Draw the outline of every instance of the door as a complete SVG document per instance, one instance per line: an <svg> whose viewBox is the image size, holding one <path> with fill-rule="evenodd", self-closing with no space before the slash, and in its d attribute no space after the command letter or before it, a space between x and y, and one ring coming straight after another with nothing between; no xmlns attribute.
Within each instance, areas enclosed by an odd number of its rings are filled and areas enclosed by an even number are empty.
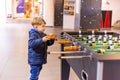
<svg viewBox="0 0 120 80"><path fill-rule="evenodd" d="M55 7L54 18L54 26L63 26L63 0L55 0L55 5L54 9Z"/></svg>

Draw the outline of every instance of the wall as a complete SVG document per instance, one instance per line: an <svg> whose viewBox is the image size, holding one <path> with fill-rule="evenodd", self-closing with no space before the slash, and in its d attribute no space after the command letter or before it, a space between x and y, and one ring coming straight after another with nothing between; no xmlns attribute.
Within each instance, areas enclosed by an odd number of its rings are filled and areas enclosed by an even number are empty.
<svg viewBox="0 0 120 80"><path fill-rule="evenodd" d="M100 17L101 7L101 0L82 0L81 3L81 15L80 26L81 26L83 30L92 29L99 29L100 25L99 26L100 21Z"/></svg>
<svg viewBox="0 0 120 80"><path fill-rule="evenodd" d="M78 30L80 26L81 27L85 30L88 29L99 29L100 18L101 4L101 0L74 0L76 1L75 4L75 14L74 16L64 15L63 16L63 29L69 29ZM77 5L79 2L79 6Z"/></svg>
<svg viewBox="0 0 120 80"><path fill-rule="evenodd" d="M63 29L69 29L74 30L75 17L76 16L73 16L63 15Z"/></svg>
<svg viewBox="0 0 120 80"><path fill-rule="evenodd" d="M48 27L49 26L54 26L54 0L44 0L44 4L43 2L44 6L43 9L44 7L44 12L43 13L44 15L43 16L46 21Z"/></svg>
<svg viewBox="0 0 120 80"><path fill-rule="evenodd" d="M6 19L6 13L5 4L5 0L1 0L0 2L0 6L2 10L1 9L0 16L0 23L5 23Z"/></svg>
<svg viewBox="0 0 120 80"><path fill-rule="evenodd" d="M8 18L12 17L12 0L6 0L6 17L10 17Z"/></svg>
<svg viewBox="0 0 120 80"><path fill-rule="evenodd" d="M64 9L63 12L63 29L67 29L74 30L75 27L75 8L73 9L72 10L74 13L73 15L70 15L69 12L65 12L65 11L69 11L72 9L68 8L66 9L68 10ZM64 0L64 8L67 4L67 6L71 5L75 7L75 0L73 0L74 1L74 4L71 4L68 2L66 4ZM69 0L67 1L73 1L71 0ZM69 14L66 14L67 13Z"/></svg>
<svg viewBox="0 0 120 80"><path fill-rule="evenodd" d="M105 10L112 10L112 25L118 20L120 20L120 5L119 7L120 3L120 0L106 0L102 0L102 8L100 9ZM107 1L110 3L108 5L106 2Z"/></svg>
<svg viewBox="0 0 120 80"><path fill-rule="evenodd" d="M81 11L80 7L81 9L81 0L76 0L75 11L75 29L77 32L80 28L81 27L80 24Z"/></svg>

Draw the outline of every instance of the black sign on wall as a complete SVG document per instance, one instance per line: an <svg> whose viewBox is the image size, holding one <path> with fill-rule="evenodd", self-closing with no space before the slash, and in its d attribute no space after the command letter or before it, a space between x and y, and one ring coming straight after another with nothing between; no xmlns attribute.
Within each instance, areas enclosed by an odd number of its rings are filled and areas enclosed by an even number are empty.
<svg viewBox="0 0 120 80"><path fill-rule="evenodd" d="M101 6L101 0L81 0L81 11L80 22L80 26L81 26L83 30L92 29L100 29L100 20Z"/></svg>

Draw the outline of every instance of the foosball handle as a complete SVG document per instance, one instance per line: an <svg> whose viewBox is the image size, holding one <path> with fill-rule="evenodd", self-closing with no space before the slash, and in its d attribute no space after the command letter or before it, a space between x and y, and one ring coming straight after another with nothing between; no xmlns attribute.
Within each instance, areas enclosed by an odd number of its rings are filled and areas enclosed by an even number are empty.
<svg viewBox="0 0 120 80"><path fill-rule="evenodd" d="M74 53L75 54L84 53L86 51L61 51L59 52L51 52L48 54L52 54L50 53L55 54L70 54Z"/></svg>
<svg viewBox="0 0 120 80"><path fill-rule="evenodd" d="M47 52L47 54L50 54L50 52Z"/></svg>
<svg viewBox="0 0 120 80"><path fill-rule="evenodd" d="M83 56L59 56L59 59L79 59L88 57L88 58L92 57L90 55L87 55Z"/></svg>

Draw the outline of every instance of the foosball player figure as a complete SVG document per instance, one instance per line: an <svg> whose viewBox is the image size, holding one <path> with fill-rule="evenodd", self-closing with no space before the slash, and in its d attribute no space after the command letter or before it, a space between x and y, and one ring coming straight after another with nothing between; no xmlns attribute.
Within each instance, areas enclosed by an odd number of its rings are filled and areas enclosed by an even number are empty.
<svg viewBox="0 0 120 80"><path fill-rule="evenodd" d="M92 37L94 37L95 36L94 32L96 31L92 30Z"/></svg>
<svg viewBox="0 0 120 80"><path fill-rule="evenodd" d="M92 42L95 42L96 40L96 38L94 36L92 39Z"/></svg>
<svg viewBox="0 0 120 80"><path fill-rule="evenodd" d="M92 36L90 35L88 35L87 39L92 39Z"/></svg>
<svg viewBox="0 0 120 80"><path fill-rule="evenodd" d="M109 45L113 44L113 43L112 39L109 39L108 42Z"/></svg>
<svg viewBox="0 0 120 80"><path fill-rule="evenodd" d="M120 40L120 35L118 37Z"/></svg>
<svg viewBox="0 0 120 80"><path fill-rule="evenodd" d="M86 43L91 43L92 42L91 39L87 39Z"/></svg>
<svg viewBox="0 0 120 80"><path fill-rule="evenodd" d="M99 38L102 38L102 35L99 35Z"/></svg>
<svg viewBox="0 0 120 80"><path fill-rule="evenodd" d="M82 33L81 27L79 30L79 35L80 39L82 36L81 31Z"/></svg>
<svg viewBox="0 0 120 80"><path fill-rule="evenodd" d="M94 42L92 42L92 46L95 47L96 45L96 43Z"/></svg>
<svg viewBox="0 0 120 80"><path fill-rule="evenodd" d="M78 42L74 41L72 43L73 46L77 45L77 43Z"/></svg>
<svg viewBox="0 0 120 80"><path fill-rule="evenodd" d="M104 40L103 45L105 48L107 46L107 42L108 41Z"/></svg>
<svg viewBox="0 0 120 80"><path fill-rule="evenodd" d="M118 44L120 47L120 37L118 40Z"/></svg>
<svg viewBox="0 0 120 80"><path fill-rule="evenodd" d="M98 39L98 43L100 44L104 43L102 41L102 39Z"/></svg>
<svg viewBox="0 0 120 80"><path fill-rule="evenodd" d="M79 44L78 49L79 51L83 51L84 49L84 47L80 45Z"/></svg>
<svg viewBox="0 0 120 80"><path fill-rule="evenodd" d="M107 41L107 37L103 37L103 41Z"/></svg>
<svg viewBox="0 0 120 80"><path fill-rule="evenodd" d="M96 40L94 36L92 39L92 43L90 43L90 46L95 47L96 45L95 40Z"/></svg>
<svg viewBox="0 0 120 80"><path fill-rule="evenodd" d="M88 38L84 37L83 36L82 41L87 41L87 39Z"/></svg>
<svg viewBox="0 0 120 80"><path fill-rule="evenodd" d="M118 38L116 37L114 41L114 47L118 47Z"/></svg>
<svg viewBox="0 0 120 80"><path fill-rule="evenodd" d="M108 38L111 39L112 39L112 35L109 35Z"/></svg>
<svg viewBox="0 0 120 80"><path fill-rule="evenodd" d="M95 47L96 45L95 41L94 43L93 41L92 44L91 42L89 46Z"/></svg>
<svg viewBox="0 0 120 80"><path fill-rule="evenodd" d="M118 41L115 41L114 43L114 47L118 47Z"/></svg>
<svg viewBox="0 0 120 80"><path fill-rule="evenodd" d="M113 44L112 44L108 46L108 49L112 49L110 50L114 49L114 48Z"/></svg>
<svg viewBox="0 0 120 80"><path fill-rule="evenodd" d="M104 49L100 49L96 52L101 53L105 53L105 50Z"/></svg>
<svg viewBox="0 0 120 80"><path fill-rule="evenodd" d="M105 35L103 36L108 37L107 35L107 31L105 29L104 34Z"/></svg>
<svg viewBox="0 0 120 80"><path fill-rule="evenodd" d="M112 37L112 40L115 41L115 37Z"/></svg>
<svg viewBox="0 0 120 80"><path fill-rule="evenodd" d="M98 44L102 44L102 36L99 36L98 39Z"/></svg>

